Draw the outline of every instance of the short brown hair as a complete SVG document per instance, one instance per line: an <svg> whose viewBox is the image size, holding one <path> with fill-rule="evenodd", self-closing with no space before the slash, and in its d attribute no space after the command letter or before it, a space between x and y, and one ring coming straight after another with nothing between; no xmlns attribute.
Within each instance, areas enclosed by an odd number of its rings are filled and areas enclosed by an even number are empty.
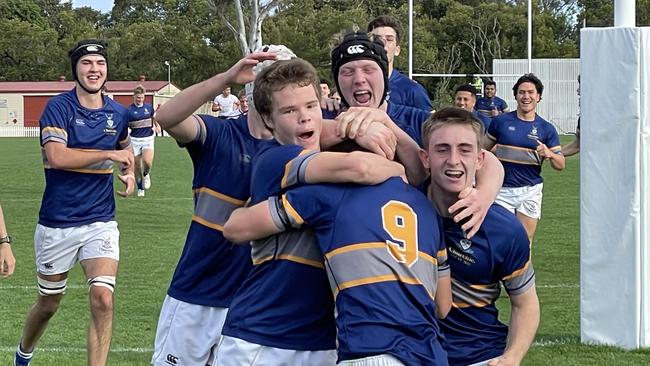
<svg viewBox="0 0 650 366"><path fill-rule="evenodd" d="M485 132L483 124L470 112L460 108L454 107L446 107L432 114L424 123L422 129L422 140L423 148L427 151L430 139L434 131L446 125L457 125L470 126L476 134L477 140L477 146L480 151L481 147L481 139Z"/></svg>
<svg viewBox="0 0 650 366"><path fill-rule="evenodd" d="M273 93L280 90L289 85L296 85L302 87L311 85L315 91L315 95L320 99L320 87L319 78L316 69L308 62L299 58L282 61L277 61L260 72L256 77L254 86L253 97L255 103L255 107L260 116L267 118L270 116L273 110Z"/></svg>
<svg viewBox="0 0 650 366"><path fill-rule="evenodd" d="M146 94L146 89L141 85L137 85L133 90L133 94Z"/></svg>
<svg viewBox="0 0 650 366"><path fill-rule="evenodd" d="M391 28L395 31L396 35L396 44L399 45L401 40L402 30L401 24L398 19L392 16L388 15L380 15L374 19L368 24L367 29L368 33L376 28L381 27L387 27Z"/></svg>

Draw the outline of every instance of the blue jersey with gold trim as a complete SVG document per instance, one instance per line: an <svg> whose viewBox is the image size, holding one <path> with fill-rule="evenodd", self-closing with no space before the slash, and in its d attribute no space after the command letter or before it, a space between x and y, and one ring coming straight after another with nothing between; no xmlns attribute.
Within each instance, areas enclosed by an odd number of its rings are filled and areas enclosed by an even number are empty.
<svg viewBox="0 0 650 366"><path fill-rule="evenodd" d="M417 108L391 103L389 102L387 106L387 115L421 147L422 147L422 127L431 113Z"/></svg>
<svg viewBox="0 0 650 366"><path fill-rule="evenodd" d="M543 182L541 171L544 160L538 155L536 150L539 142L543 143L552 151L557 154L561 154L561 147L558 134L553 125L536 114L535 121L526 121L519 119L515 111L493 118L488 130L488 137L496 142L494 153L504 166L505 174L503 187L520 187L536 185Z"/></svg>
<svg viewBox="0 0 650 366"><path fill-rule="evenodd" d="M409 78L396 69L393 69L389 78L389 86L390 92L388 98L391 103L416 108L427 112L431 112L433 108L432 107L431 101L425 88L416 81Z"/></svg>
<svg viewBox="0 0 650 366"><path fill-rule="evenodd" d="M335 348L334 306L322 260L322 255L311 230L301 229L286 232L252 243L253 270L237 293L230 308L222 334L267 346L295 350L329 350ZM279 195L286 188L304 183L304 171L308 162L317 152L307 150L295 145L282 146L271 142L254 160L251 194L251 204L257 203L273 195Z"/></svg>
<svg viewBox="0 0 650 366"><path fill-rule="evenodd" d="M451 270L453 305L449 315L439 322L445 336L445 348L448 352L450 365L467 365L500 356L505 349L508 330L507 326L499 321L495 303L501 292L501 282L510 296L515 296L524 292L535 284L534 270L530 258L530 249L527 235L522 225L511 212L494 203L488 211L487 215L477 234L470 240L466 239L460 226L450 218L443 219L445 240L447 246L448 260Z"/></svg>
<svg viewBox="0 0 650 366"><path fill-rule="evenodd" d="M151 104L145 103L140 108L134 104L131 104L128 108L128 119L131 137L139 138L148 137L153 135L153 120L154 110Z"/></svg>
<svg viewBox="0 0 650 366"><path fill-rule="evenodd" d="M508 107L507 103L501 97L495 96L492 98L482 97L478 98L473 109L477 112L489 117L491 116L491 111L495 109L500 112L503 113Z"/></svg>
<svg viewBox="0 0 650 366"><path fill-rule="evenodd" d="M97 222L106 222L115 219L115 204L113 188L113 169L114 163L110 160L100 162L78 169L55 169L50 167L43 147L42 149L46 184L39 215L39 223L45 226L60 228L79 226ZM129 141L125 108L108 97L103 97L103 107L98 109L89 109L80 105L74 89L50 99L39 121L40 129L40 142L42 146L49 142L62 143L69 148L88 151L125 149L131 145Z"/></svg>
<svg viewBox="0 0 650 366"><path fill-rule="evenodd" d="M194 176L192 186L194 194L194 211L184 247L167 293L176 299L193 304L215 307L229 307L235 292L248 275L252 266L249 246L233 244L226 240L222 235L223 226L232 212L237 208L243 206L250 196L250 180L252 168L251 159L266 141L254 138L249 131L246 117L226 120L207 115L200 115L205 125L205 130L200 129L199 134L194 141L186 145L194 166Z"/></svg>
<svg viewBox="0 0 650 366"><path fill-rule="evenodd" d="M389 353L407 365L447 365L447 356L441 345L441 335L435 315L435 293L439 276L449 276L447 256L438 215L422 193L396 177L376 186L365 186L350 184L329 184L307 185L290 190L280 198L270 198L271 213L278 227L284 227L288 222L293 228L306 224L313 229L324 254L331 290L335 298L337 313L338 347L339 361Z"/></svg>

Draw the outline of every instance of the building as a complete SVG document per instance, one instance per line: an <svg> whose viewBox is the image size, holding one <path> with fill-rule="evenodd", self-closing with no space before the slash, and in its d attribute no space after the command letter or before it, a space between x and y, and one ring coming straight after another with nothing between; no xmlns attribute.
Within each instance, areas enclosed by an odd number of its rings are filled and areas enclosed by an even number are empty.
<svg viewBox="0 0 650 366"><path fill-rule="evenodd" d="M28 135L17 132L40 126L39 119L48 101L51 97L70 90L74 87L75 83L67 80L63 76L57 81L0 82L0 136L9 136L14 135L23 136ZM133 89L138 85L142 85L146 90L145 102L152 104L156 108L178 93L181 89L166 81L147 81L143 75L138 81L107 81L105 87L107 95L126 107L133 102L132 95ZM10 129L16 133L8 133Z"/></svg>

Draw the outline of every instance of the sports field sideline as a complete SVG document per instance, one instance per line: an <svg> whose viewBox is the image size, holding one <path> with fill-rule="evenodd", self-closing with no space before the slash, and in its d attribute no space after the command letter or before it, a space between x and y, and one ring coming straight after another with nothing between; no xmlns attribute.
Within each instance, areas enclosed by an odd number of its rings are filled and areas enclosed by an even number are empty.
<svg viewBox="0 0 650 366"><path fill-rule="evenodd" d="M150 359L159 309L180 253L192 212L191 176L192 172L189 156L169 138L159 138L156 143L156 155L152 176L152 187L143 198L118 199L117 218L121 233L121 259L116 294L113 340L109 360L109 365L147 365ZM522 365L650 365L650 350L626 352L616 348L580 345L579 337L579 157L567 158L566 171L557 172L545 166L544 172L545 182L543 214L533 247L533 261L537 275L537 285L541 306L541 321L536 340ZM33 255L33 234L44 184L40 151L37 138L0 138L0 160L3 172L0 181L0 201L4 209L8 228L14 239L13 249L18 262L16 272L10 279L0 281L0 366L10 364L28 308L36 297L35 274ZM32 365L86 365L85 342L88 317L87 288L78 266L72 272L64 302L38 346ZM607 296L607 290L603 288L603 297Z"/></svg>

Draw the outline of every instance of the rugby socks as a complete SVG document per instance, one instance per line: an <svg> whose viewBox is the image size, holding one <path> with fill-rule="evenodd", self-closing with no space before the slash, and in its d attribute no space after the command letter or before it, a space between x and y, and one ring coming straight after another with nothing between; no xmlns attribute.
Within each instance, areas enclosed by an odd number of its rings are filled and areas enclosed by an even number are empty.
<svg viewBox="0 0 650 366"><path fill-rule="evenodd" d="M14 364L16 366L29 366L30 363L33 356L34 351L30 352L25 352L21 349L21 345L19 344L16 351L15 355Z"/></svg>

